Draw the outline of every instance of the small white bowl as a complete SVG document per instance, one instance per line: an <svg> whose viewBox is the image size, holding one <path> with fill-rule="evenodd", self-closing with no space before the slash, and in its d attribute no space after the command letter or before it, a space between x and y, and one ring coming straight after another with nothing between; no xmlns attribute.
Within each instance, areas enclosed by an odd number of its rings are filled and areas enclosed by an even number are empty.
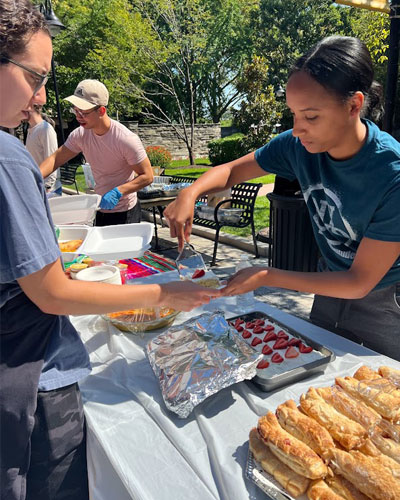
<svg viewBox="0 0 400 500"><path fill-rule="evenodd" d="M105 265L101 265L87 268L82 270L77 273L76 278L77 280L97 282L105 283L118 284L122 284L120 272L119 268L115 266Z"/></svg>

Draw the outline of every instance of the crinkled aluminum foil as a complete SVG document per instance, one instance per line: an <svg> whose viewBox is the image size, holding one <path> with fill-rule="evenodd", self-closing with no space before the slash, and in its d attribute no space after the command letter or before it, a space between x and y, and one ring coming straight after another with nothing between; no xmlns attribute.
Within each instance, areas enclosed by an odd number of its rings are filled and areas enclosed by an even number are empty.
<svg viewBox="0 0 400 500"><path fill-rule="evenodd" d="M147 348L147 355L153 370L159 380L164 401L168 409L174 412L181 418L186 418L198 404L211 395L235 383L252 378L256 375L256 366L263 356L248 345L241 338L229 325L225 319L222 311L216 311L211 313L205 313L189 320L178 326L174 326L148 343Z"/></svg>

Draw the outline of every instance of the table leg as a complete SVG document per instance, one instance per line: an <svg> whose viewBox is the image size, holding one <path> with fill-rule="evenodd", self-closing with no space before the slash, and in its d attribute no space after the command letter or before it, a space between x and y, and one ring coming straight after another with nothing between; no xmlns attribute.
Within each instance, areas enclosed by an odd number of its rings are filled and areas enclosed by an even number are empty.
<svg viewBox="0 0 400 500"><path fill-rule="evenodd" d="M156 208L154 205L152 208L153 215L154 229L154 236L155 242L154 249L156 249L156 251L159 247L158 236L157 226L156 215Z"/></svg>

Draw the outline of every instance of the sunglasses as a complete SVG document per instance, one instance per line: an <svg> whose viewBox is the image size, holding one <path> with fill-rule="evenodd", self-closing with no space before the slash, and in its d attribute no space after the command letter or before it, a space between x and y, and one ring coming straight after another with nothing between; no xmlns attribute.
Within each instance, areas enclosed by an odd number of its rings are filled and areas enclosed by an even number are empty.
<svg viewBox="0 0 400 500"><path fill-rule="evenodd" d="M5 61L15 65L21 68L29 73L35 77L35 82L36 82L33 88L33 94L36 95L39 91L47 82L49 78L48 74L43 75L12 59L0 54L0 62L4 62Z"/></svg>
<svg viewBox="0 0 400 500"><path fill-rule="evenodd" d="M80 117L84 118L93 112L98 110L101 106L97 106L90 111L84 112L75 107L70 109L71 112L77 116L82 116Z"/></svg>

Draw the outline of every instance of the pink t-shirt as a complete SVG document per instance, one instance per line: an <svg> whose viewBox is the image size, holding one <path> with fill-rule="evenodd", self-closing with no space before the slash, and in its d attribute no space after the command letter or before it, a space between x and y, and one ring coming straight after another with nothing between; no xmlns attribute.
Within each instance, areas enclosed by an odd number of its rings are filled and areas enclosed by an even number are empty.
<svg viewBox="0 0 400 500"><path fill-rule="evenodd" d="M136 175L132 167L145 159L147 155L140 138L126 127L118 122L111 119L110 129L102 136L97 135L91 130L87 130L82 127L75 129L66 140L65 146L74 153L83 152L86 161L90 164L96 184L95 193L103 195L113 188L133 180ZM137 196L135 192L122 196L115 208L109 212L120 212L130 210L137 202Z"/></svg>

